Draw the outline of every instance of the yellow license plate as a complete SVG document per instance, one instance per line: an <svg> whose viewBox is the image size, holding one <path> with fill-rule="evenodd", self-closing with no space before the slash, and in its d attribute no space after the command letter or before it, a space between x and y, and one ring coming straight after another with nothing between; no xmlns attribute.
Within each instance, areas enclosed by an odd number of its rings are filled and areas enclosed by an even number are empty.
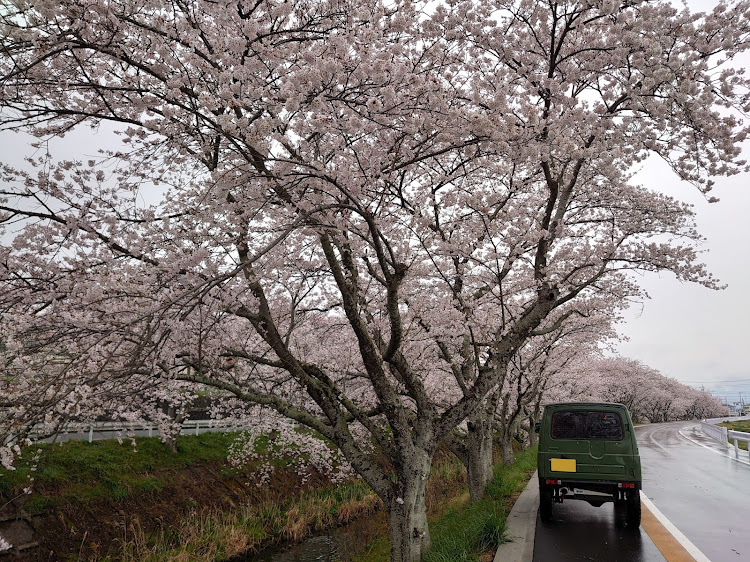
<svg viewBox="0 0 750 562"><path fill-rule="evenodd" d="M557 472L576 472L576 459L560 459L552 458L551 461L551 470Z"/></svg>

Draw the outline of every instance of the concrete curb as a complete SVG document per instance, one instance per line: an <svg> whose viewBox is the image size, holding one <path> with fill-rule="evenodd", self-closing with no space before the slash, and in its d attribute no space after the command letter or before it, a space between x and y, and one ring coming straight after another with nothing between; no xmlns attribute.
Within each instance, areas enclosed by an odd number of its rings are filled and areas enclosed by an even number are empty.
<svg viewBox="0 0 750 562"><path fill-rule="evenodd" d="M536 523L539 499L538 473L535 472L524 490L516 501L507 519L506 535L507 542L500 545L495 555L494 562L532 562L533 558Z"/></svg>

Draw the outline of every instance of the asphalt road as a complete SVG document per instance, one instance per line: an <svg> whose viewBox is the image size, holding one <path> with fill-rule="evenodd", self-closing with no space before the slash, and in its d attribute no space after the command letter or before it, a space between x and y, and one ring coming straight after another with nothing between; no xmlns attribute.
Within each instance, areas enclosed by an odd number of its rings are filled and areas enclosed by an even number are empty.
<svg viewBox="0 0 750 562"><path fill-rule="evenodd" d="M741 451L739 460L735 459L734 451L705 436L696 422L674 422L676 423L647 425L636 429L643 468L643 489L646 495L671 522L712 562L750 561L750 464L747 451Z"/></svg>
<svg viewBox="0 0 750 562"><path fill-rule="evenodd" d="M627 562L664 562L665 559L653 542L642 528L636 530L615 528L613 503L607 503L599 507L594 507L585 502L572 500L554 506L554 521L544 522L537 518L533 561L538 562L566 561Z"/></svg>
<svg viewBox="0 0 750 562"><path fill-rule="evenodd" d="M643 469L643 492L668 519L712 562L750 561L750 490L750 465L747 452L740 452L740 462L734 459L734 453L702 434L694 421L642 426L636 429ZM554 520L548 523L537 521L533 560L538 562L557 561L660 562L666 560L643 528L636 530L615 528L612 503L596 508L583 501L570 501L555 506Z"/></svg>

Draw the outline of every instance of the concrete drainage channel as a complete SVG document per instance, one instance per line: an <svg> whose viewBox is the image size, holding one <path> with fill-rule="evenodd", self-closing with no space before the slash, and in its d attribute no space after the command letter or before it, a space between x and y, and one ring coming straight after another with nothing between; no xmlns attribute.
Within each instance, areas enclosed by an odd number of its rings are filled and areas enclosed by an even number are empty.
<svg viewBox="0 0 750 562"><path fill-rule="evenodd" d="M0 496L0 528L0 537L13 547L0 551L0 558L4 558L4 555L16 555L37 547L39 543L35 540L36 534L35 529L46 515L40 514L31 516L26 512L18 501L14 499L7 501Z"/></svg>

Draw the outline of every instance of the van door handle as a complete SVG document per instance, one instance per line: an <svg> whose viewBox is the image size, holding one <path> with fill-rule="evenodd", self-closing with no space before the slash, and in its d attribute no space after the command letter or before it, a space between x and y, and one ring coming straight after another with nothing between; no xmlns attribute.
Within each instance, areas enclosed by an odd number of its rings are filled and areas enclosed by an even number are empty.
<svg viewBox="0 0 750 562"><path fill-rule="evenodd" d="M553 451L557 451L560 449L557 447L548 447L548 450Z"/></svg>

